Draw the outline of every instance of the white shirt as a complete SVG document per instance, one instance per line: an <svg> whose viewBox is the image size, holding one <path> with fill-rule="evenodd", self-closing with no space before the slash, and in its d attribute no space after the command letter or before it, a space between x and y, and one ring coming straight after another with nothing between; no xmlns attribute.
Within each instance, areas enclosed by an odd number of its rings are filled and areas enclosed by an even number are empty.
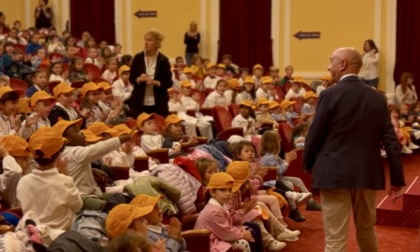
<svg viewBox="0 0 420 252"><path fill-rule="evenodd" d="M224 95L226 99L226 103L228 107L231 103L232 105L233 90L226 90L224 94ZM235 98L234 104L238 104L239 105L242 101L242 99L240 93L237 93L237 94Z"/></svg>
<svg viewBox="0 0 420 252"><path fill-rule="evenodd" d="M118 149L121 145L121 144L118 138L112 138L107 140L103 141L87 146L66 146L63 152L62 156L68 160L68 165L69 175L73 177L74 181L82 196L83 197L102 197L102 192L96 184L92 172L91 162L101 158L103 156L114 150Z"/></svg>
<svg viewBox="0 0 420 252"><path fill-rule="evenodd" d="M164 140L162 135L158 134L154 135L144 134L141 137L141 145L142 149L146 152L148 152L152 150L162 148L163 142Z"/></svg>
<svg viewBox="0 0 420 252"><path fill-rule="evenodd" d="M59 102L57 101L55 104L55 105L60 107L64 109L69 116L69 121L73 121L77 119L78 117L78 115L75 109L72 107L71 106L69 107L68 108L63 105Z"/></svg>
<svg viewBox="0 0 420 252"><path fill-rule="evenodd" d="M256 132L254 125L255 125L255 121L252 117L246 118L248 119L244 118L241 114L239 114L233 119L232 123L232 127L242 127L244 130L244 136L253 135L257 134L257 130ZM248 122L250 121L252 122L252 126L248 129L247 128Z"/></svg>
<svg viewBox="0 0 420 252"><path fill-rule="evenodd" d="M277 98L273 96L272 96L269 91L265 91L260 87L256 92L256 97L257 99L261 97L264 97L271 101L275 100Z"/></svg>
<svg viewBox="0 0 420 252"><path fill-rule="evenodd" d="M222 94L220 94L216 91L214 91L208 95L203 105L204 108L212 108L216 106L220 106L227 107L227 102L226 97Z"/></svg>
<svg viewBox="0 0 420 252"><path fill-rule="evenodd" d="M107 81L109 83L113 83L114 79L117 77L117 73L116 71L112 71L107 69L107 70L104 71L101 77Z"/></svg>
<svg viewBox="0 0 420 252"><path fill-rule="evenodd" d="M129 82L128 85L124 84L123 80L120 78L119 79L115 81L112 85L112 90L113 96L114 96L118 97L124 101L130 99L133 88L133 87Z"/></svg>
<svg viewBox="0 0 420 252"><path fill-rule="evenodd" d="M320 85L317 87L316 94L318 97L321 93L323 91L327 88L321 85Z"/></svg>
<svg viewBox="0 0 420 252"><path fill-rule="evenodd" d="M240 94L241 98L241 102L247 100L254 102L255 102L255 99L252 98L251 94L250 94L244 90L244 92L243 90Z"/></svg>
<svg viewBox="0 0 420 252"><path fill-rule="evenodd" d="M221 79L221 78L217 76L213 77L207 76L204 80L203 84L205 89L206 88L216 89L217 82Z"/></svg>
<svg viewBox="0 0 420 252"><path fill-rule="evenodd" d="M49 82L56 81L58 81L66 83L70 85L71 87L71 83L68 79L64 79L61 75L57 75L53 73L52 73L49 78Z"/></svg>
<svg viewBox="0 0 420 252"><path fill-rule="evenodd" d="M1 198L5 200L7 204L11 207L19 207L20 205L18 200L16 196L16 192L17 186L22 175L22 169L16 161L11 155L3 157L2 164L3 168L3 172L0 176L0 188Z"/></svg>
<svg viewBox="0 0 420 252"><path fill-rule="evenodd" d="M378 78L379 66L379 53L375 53L373 51L366 53L363 57L363 63L360 73L361 71L361 77L366 80L370 80L373 79Z"/></svg>
<svg viewBox="0 0 420 252"><path fill-rule="evenodd" d="M84 63L88 63L96 65L99 69L102 69L102 65L97 59L88 57L86 58Z"/></svg>
<svg viewBox="0 0 420 252"><path fill-rule="evenodd" d="M285 99L296 98L303 97L303 96L305 92L306 91L302 88L299 89L297 93L296 93L290 88L288 92L285 97Z"/></svg>
<svg viewBox="0 0 420 252"><path fill-rule="evenodd" d="M182 103L186 109L187 110L194 110L198 111L199 109L199 104L189 96L182 95L181 100Z"/></svg>
<svg viewBox="0 0 420 252"><path fill-rule="evenodd" d="M22 123L21 126L17 134L26 140L28 140L33 133L38 129L42 127L51 127L50 120L49 122L48 118L42 119L44 118L38 118L37 122L29 127L25 127L26 122L26 118ZM28 118L34 117L36 114L36 112L33 112Z"/></svg>
<svg viewBox="0 0 420 252"><path fill-rule="evenodd" d="M79 191L75 185L72 177L60 174L56 168L52 168L44 171L36 169L32 171L32 173L21 178L17 188L17 197L21 204L23 212L33 211L38 214L40 223L41 223L53 229L68 230L70 229L76 218L76 212L80 210L83 204Z"/></svg>
<svg viewBox="0 0 420 252"><path fill-rule="evenodd" d="M418 99L414 84L409 86L411 87L407 87L406 92L406 97L404 93L403 93L401 84L397 85L395 92L398 103L399 104L407 103L410 104L414 104Z"/></svg>
<svg viewBox="0 0 420 252"><path fill-rule="evenodd" d="M0 136L9 135L17 135L17 132L15 131L13 127L14 123L14 118L10 116L8 116L0 115Z"/></svg>
<svg viewBox="0 0 420 252"><path fill-rule="evenodd" d="M154 86L152 85L146 85L144 98L143 105L148 106L154 106L155 104L154 90ZM153 59L152 59L149 64L146 57L146 52L144 57L146 69L146 73L150 78L154 79L156 68L157 61L157 57L159 52L157 52L157 53Z"/></svg>

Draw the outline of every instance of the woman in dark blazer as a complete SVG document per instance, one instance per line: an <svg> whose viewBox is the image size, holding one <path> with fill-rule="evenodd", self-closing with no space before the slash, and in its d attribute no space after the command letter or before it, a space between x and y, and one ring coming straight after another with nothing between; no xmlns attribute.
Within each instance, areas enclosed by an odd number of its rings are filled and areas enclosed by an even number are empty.
<svg viewBox="0 0 420 252"><path fill-rule="evenodd" d="M131 115L134 119L143 112L150 113L156 113L165 117L169 114L168 105L168 101L169 99L167 91L168 88L172 87L172 75L170 70L171 66L167 57L158 51L164 36L158 30L151 30L145 34L144 52L143 51L135 55L132 62L129 80L134 86L134 87L130 101L130 109Z"/></svg>

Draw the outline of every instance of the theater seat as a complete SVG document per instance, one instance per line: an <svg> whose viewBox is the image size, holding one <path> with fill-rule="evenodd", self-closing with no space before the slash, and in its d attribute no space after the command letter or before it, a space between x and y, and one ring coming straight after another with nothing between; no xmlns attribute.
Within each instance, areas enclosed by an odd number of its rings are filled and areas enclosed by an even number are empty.
<svg viewBox="0 0 420 252"><path fill-rule="evenodd" d="M301 179L309 191L312 191L312 181L311 176L309 173L305 172L302 166L302 159L303 149L295 149L294 151L296 152L297 156L296 160L292 161L289 166L288 169L284 175L287 176L297 177Z"/></svg>
<svg viewBox="0 0 420 252"><path fill-rule="evenodd" d="M147 156L143 157L136 157L134 163L134 170L138 172L141 172L149 169L149 157Z"/></svg>
<svg viewBox="0 0 420 252"><path fill-rule="evenodd" d="M284 90L280 87L276 86L275 85L275 90L277 95L278 101L283 100L285 96Z"/></svg>
<svg viewBox="0 0 420 252"><path fill-rule="evenodd" d="M278 129L279 134L281 139L281 146L284 151L285 152L289 152L293 150L292 133L292 126L291 126L287 123L280 123Z"/></svg>
<svg viewBox="0 0 420 252"><path fill-rule="evenodd" d="M101 77L102 76L102 72L100 68L95 65L90 63L85 63L84 66L84 68L86 72L92 79L97 77Z"/></svg>
<svg viewBox="0 0 420 252"><path fill-rule="evenodd" d="M22 90L24 92L22 96L25 96L26 92L27 88L28 90L28 85L25 81L18 79L12 78L9 80L11 88L15 90Z"/></svg>
<svg viewBox="0 0 420 252"><path fill-rule="evenodd" d="M57 85L61 83L60 81L51 81L47 84L49 91L50 89L50 93L53 94L53 90Z"/></svg>
<svg viewBox="0 0 420 252"><path fill-rule="evenodd" d="M293 105L295 112L297 112L299 115L304 104L303 100L300 98L290 98L291 101L295 101L295 103Z"/></svg>
<svg viewBox="0 0 420 252"><path fill-rule="evenodd" d="M230 136L235 135L243 136L243 128L241 127L236 127L232 128L232 121L233 119L231 115L227 109L223 107L219 106L215 106L212 110L212 112L215 124L216 129L218 133L216 138L226 141Z"/></svg>
<svg viewBox="0 0 420 252"><path fill-rule="evenodd" d="M237 104L230 104L228 108L229 112L232 116L233 118L240 113L240 106Z"/></svg>
<svg viewBox="0 0 420 252"><path fill-rule="evenodd" d="M119 167L111 167L112 171L111 178L112 181L123 180L127 180L129 177L129 171L130 167L123 167L117 166Z"/></svg>

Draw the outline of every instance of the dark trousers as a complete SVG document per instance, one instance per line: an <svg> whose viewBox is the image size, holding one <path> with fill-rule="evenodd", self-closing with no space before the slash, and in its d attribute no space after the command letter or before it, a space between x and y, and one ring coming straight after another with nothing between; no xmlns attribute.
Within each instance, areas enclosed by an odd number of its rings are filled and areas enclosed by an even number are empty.
<svg viewBox="0 0 420 252"><path fill-rule="evenodd" d="M251 251L256 252L263 252L264 250L263 242L262 241L261 230L258 224L257 223L249 222L245 222L244 225L245 226L249 227L251 230L252 235L255 240L255 242L253 243L249 243L251 248Z"/></svg>

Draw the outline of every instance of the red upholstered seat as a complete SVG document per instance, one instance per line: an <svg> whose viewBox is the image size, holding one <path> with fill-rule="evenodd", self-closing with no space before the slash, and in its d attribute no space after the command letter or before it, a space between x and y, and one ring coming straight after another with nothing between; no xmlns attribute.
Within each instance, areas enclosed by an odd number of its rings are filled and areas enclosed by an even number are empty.
<svg viewBox="0 0 420 252"><path fill-rule="evenodd" d="M100 77L102 76L102 71L96 65L89 63L85 63L84 66L86 73L93 78Z"/></svg>
<svg viewBox="0 0 420 252"><path fill-rule="evenodd" d="M28 85L25 81L18 79L12 78L9 80L11 88L15 90L22 90L23 92L23 96L24 96L28 87Z"/></svg>

